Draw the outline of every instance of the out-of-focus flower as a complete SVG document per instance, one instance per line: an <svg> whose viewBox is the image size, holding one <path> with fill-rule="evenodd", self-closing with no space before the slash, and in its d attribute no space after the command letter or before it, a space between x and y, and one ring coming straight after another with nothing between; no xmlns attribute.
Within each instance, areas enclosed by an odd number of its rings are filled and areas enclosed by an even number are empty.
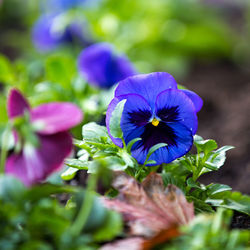
<svg viewBox="0 0 250 250"><path fill-rule="evenodd" d="M32 38L34 45L38 51L43 52L47 52L55 49L62 45L69 44L78 44L84 46L91 44L91 39L89 39L86 30L86 23L81 20L77 19L72 21L67 18L64 14L44 14L37 20L33 27L32 34Z"/></svg>
<svg viewBox="0 0 250 250"><path fill-rule="evenodd" d="M168 163L186 154L191 149L193 142L193 136L196 132L198 124L196 113L201 109L203 102L201 98L193 92L188 90L181 90L177 89L177 84L173 77L169 74L164 72L156 72L158 73L145 74L133 76L121 81L116 89L114 98L109 105L106 117L106 123L109 134L113 142L117 145L121 147L123 146L121 139L112 137L110 130L110 119L115 108L120 101L126 99L120 123L124 138L126 144L136 138L142 138L132 146L132 155L141 165L145 162L149 149L153 146L160 143L165 143L168 145L158 149L150 156L149 160L155 161L155 165L163 163Z"/></svg>
<svg viewBox="0 0 250 250"><path fill-rule="evenodd" d="M94 6L98 4L101 0L43 0L41 4L42 10L46 12L47 12L66 11L73 8L84 8Z"/></svg>
<svg viewBox="0 0 250 250"><path fill-rule="evenodd" d="M78 68L81 75L91 84L98 87L103 88L109 88L120 81L132 75L136 74L135 68L133 66L126 56L116 54L113 46L107 43L101 43L95 44L90 46L82 51L79 57L78 62Z"/></svg>
<svg viewBox="0 0 250 250"><path fill-rule="evenodd" d="M7 159L5 169L6 173L14 176L21 180L27 186L43 181L49 175L61 167L65 158L72 152L72 138L68 131L68 130L81 122L82 118L82 113L80 109L73 104L64 102L64 103L55 102L41 105L32 109L30 107L27 101L18 90L12 89L8 97L8 102L7 106L9 119L11 120L14 130L16 144L15 151Z"/></svg>
<svg viewBox="0 0 250 250"><path fill-rule="evenodd" d="M187 202L184 195L178 188L173 185L170 185L166 188L164 187L162 179L160 175L152 172L141 184L136 182L136 180L124 174L118 174L112 185L119 191L119 196L114 199L110 199L104 198L103 201L104 205L109 208L117 211L123 214L125 220L130 229L130 234L134 236L143 236L152 238L161 232L174 227L187 224L194 218L194 211L193 204Z"/></svg>

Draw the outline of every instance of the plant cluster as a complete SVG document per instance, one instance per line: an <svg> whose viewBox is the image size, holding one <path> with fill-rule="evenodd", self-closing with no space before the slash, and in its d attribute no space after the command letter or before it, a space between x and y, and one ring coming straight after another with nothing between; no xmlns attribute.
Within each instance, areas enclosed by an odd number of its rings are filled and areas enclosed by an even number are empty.
<svg viewBox="0 0 250 250"><path fill-rule="evenodd" d="M178 84L171 74L164 72L142 73L146 68L153 72L157 58L159 70L169 61L164 57L171 52L167 49L161 56L163 46L172 44L172 59L177 61L182 57L184 64L191 59L192 50L199 56L214 51L216 56L229 57L233 34L228 40L223 22L212 11L207 14L208 18L199 23L197 19L175 8L188 6L182 1L151 1L145 10L160 14L152 23L145 22L152 28L147 31L141 22L133 28L143 30L130 36L132 28L137 21L137 15L126 21L129 16L122 1L76 1L54 0L41 3L38 17L31 29L32 39L37 54L11 62L4 56L0 54L0 81L2 88L0 94L0 134L1 138L0 177L0 249L8 250L21 249L63 250L110 249L246 249L250 240L249 230L230 229L230 225L234 211L250 216L250 197L234 191L227 185L218 183L202 184L199 177L213 171L218 171L224 164L228 152L233 146L218 147L215 140L203 138L196 134L198 126L198 113L204 104L201 96ZM143 55L145 61L152 61L152 66L146 63L140 68L141 53L135 54L136 66L110 43L94 41L99 36L127 51L132 55L137 46L141 48L147 46L154 48ZM186 43L194 34L202 32L206 33L207 48L200 48L202 38L193 44ZM159 37L155 27L165 19L169 19L162 31L173 31L173 37ZM141 1L127 1L132 13L137 11L143 5ZM199 4L191 12L204 13L205 7ZM89 34L87 19L97 37ZM217 40L222 40L221 46L215 46ZM213 16L219 25L214 25ZM163 12L167 5L169 12Z"/></svg>

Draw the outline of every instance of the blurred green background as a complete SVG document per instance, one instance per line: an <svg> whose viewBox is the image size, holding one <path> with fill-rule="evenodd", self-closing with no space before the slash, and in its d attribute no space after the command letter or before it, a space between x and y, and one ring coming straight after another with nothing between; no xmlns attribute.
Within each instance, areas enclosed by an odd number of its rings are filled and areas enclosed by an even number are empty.
<svg viewBox="0 0 250 250"><path fill-rule="evenodd" d="M196 92L204 99L204 106L199 115L199 128L198 133L205 138L212 138L218 141L219 145L233 145L237 148L230 153L225 168L209 177L216 181L231 185L234 189L249 193L248 181L250 176L249 138L250 138L249 104L250 84L250 6L249 1L197 0L126 0L122 1L112 0L93 0L84 0L84 5L62 10L54 9L49 5L50 1L18 0L0 0L0 84L1 88L0 101L0 131L4 128L7 121L7 117L5 104L7 91L13 86L17 87L27 95L33 105L51 101L71 101L79 105L85 113L85 122L100 119L107 106L106 95L110 96L112 91L106 92L91 88L79 75L77 71L77 58L83 47L78 44L64 45L46 53L42 53L36 50L32 42L31 34L34 23L45 12L54 12L62 14L62 21L80 19L85 22L85 34L92 42L109 42L115 45L118 51L126 54L136 67L138 72L145 73L156 71L165 71L171 73L179 83ZM77 128L74 133L77 138L81 129Z"/></svg>

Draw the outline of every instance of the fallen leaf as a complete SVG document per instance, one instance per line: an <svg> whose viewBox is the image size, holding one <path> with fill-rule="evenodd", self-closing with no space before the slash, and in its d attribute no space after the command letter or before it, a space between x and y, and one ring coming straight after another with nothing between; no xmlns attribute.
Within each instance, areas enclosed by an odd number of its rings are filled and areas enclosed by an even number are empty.
<svg viewBox="0 0 250 250"><path fill-rule="evenodd" d="M156 173L152 173L140 184L133 178L123 173L121 173L114 178L113 185L119 192L118 198L110 199L104 198L103 201L106 207L117 211L123 214L125 220L129 226L131 235L143 236L151 238L163 231L177 226L186 224L194 218L194 211L193 204L187 202L183 193L175 185L168 185L165 189L161 176Z"/></svg>

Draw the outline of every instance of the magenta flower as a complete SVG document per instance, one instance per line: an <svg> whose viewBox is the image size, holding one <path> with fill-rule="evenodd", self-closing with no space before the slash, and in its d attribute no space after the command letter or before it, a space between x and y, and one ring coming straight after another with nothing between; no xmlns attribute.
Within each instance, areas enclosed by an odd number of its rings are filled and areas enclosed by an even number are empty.
<svg viewBox="0 0 250 250"><path fill-rule="evenodd" d="M53 172L59 169L62 165L65 158L71 153L73 144L71 136L68 130L81 122L83 117L81 110L73 104L64 102L57 102L45 104L39 106L31 109L27 101L18 90L12 89L8 97L7 110L8 108L8 115L13 125L16 143L15 152L10 155L7 160L5 170L6 173L14 176L21 180L25 185L29 186L42 181Z"/></svg>

